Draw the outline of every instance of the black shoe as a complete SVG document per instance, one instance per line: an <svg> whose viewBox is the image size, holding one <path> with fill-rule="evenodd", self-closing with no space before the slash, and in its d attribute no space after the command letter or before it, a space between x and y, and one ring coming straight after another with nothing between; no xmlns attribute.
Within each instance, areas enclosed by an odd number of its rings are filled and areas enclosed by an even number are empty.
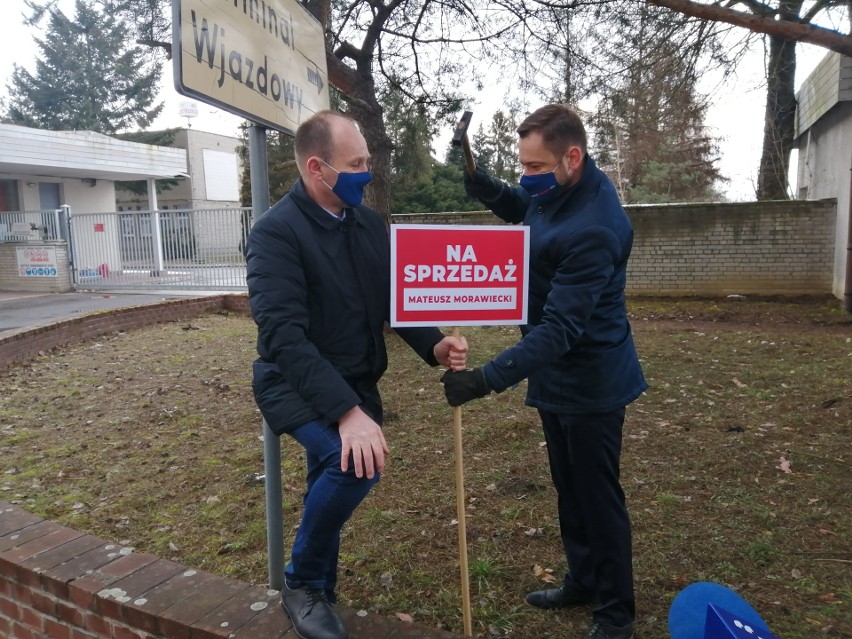
<svg viewBox="0 0 852 639"><path fill-rule="evenodd" d="M633 639L634 635L632 623L619 627L611 626L599 623L594 623L586 635L584 639Z"/></svg>
<svg viewBox="0 0 852 639"><path fill-rule="evenodd" d="M284 583L281 593L281 607L290 617L296 634L303 639L348 639L348 633L337 613L328 601L324 590L315 588L303 588L291 589Z"/></svg>
<svg viewBox="0 0 852 639"><path fill-rule="evenodd" d="M558 587L537 591L527 594L525 601L532 606L543 609L554 609L589 604L594 602L595 598L593 594L580 589L574 585L564 583Z"/></svg>

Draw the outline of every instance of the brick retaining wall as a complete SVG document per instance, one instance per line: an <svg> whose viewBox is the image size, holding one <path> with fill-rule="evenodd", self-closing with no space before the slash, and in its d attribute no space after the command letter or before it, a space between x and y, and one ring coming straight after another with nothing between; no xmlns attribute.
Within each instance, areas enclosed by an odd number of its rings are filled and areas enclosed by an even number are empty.
<svg viewBox="0 0 852 639"><path fill-rule="evenodd" d="M719 296L731 294L779 295L832 294L835 242L836 200L815 201L780 201L728 204L695 204L627 207L635 229L633 249L628 269L628 293L632 295L697 296Z"/></svg>
<svg viewBox="0 0 852 639"><path fill-rule="evenodd" d="M95 313L55 323L28 329L0 338L0 371L16 362L25 361L53 348L66 344L91 339L115 331L124 331L159 322L176 321L197 316L203 313L219 310L227 310L249 314L247 295L219 295L182 299Z"/></svg>
<svg viewBox="0 0 852 639"><path fill-rule="evenodd" d="M278 592L217 576L115 544L39 518L6 501L0 500L0 637L12 639L282 639L298 639L287 616L279 607ZM376 615L359 615L353 610L340 606L339 611L352 639L458 639L457 635Z"/></svg>

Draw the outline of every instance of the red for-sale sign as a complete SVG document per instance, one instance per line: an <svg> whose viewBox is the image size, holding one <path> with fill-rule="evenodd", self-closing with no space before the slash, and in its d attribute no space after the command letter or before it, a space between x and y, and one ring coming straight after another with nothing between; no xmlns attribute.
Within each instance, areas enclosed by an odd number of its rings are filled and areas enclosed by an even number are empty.
<svg viewBox="0 0 852 639"><path fill-rule="evenodd" d="M529 228L525 226L466 226L393 224L391 228L391 326L441 326L526 324L527 318Z"/></svg>

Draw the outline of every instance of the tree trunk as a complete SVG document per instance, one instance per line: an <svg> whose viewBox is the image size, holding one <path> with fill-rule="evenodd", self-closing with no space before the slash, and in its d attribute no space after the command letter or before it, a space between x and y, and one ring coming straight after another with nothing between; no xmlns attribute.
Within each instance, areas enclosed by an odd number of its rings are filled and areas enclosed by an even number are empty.
<svg viewBox="0 0 852 639"><path fill-rule="evenodd" d="M338 89L349 108L348 112L360 125L371 155L373 181L365 192L365 203L380 212L385 218L386 225L390 225L390 187L389 182L392 142L387 134L383 119L383 110L376 96L375 83L372 72L372 49L358 49L345 42L336 53L331 51L327 42L326 53L329 81ZM330 18L330 0L305 0L306 7L328 31ZM354 69L342 62L343 56L352 59L356 65Z"/></svg>
<svg viewBox="0 0 852 639"><path fill-rule="evenodd" d="M789 199L787 175L795 128L796 101L794 87L796 64L795 42L770 35L770 52L767 70L767 97L765 115L763 147L758 177L757 200Z"/></svg>
<svg viewBox="0 0 852 639"><path fill-rule="evenodd" d="M359 123L371 154L371 159L373 180L365 193L365 200L367 204L381 213L385 218L386 225L390 225L390 162L393 145L387 133L383 118L383 110L377 99L372 76L359 82L352 96L345 96L350 108L349 112Z"/></svg>

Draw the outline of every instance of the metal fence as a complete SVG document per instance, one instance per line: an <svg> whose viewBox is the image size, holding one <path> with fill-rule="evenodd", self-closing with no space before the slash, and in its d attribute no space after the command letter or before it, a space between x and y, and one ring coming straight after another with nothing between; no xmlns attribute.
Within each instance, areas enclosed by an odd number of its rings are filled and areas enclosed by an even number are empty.
<svg viewBox="0 0 852 639"><path fill-rule="evenodd" d="M246 270L243 252L247 236L252 224L251 208L175 209L153 211L121 211L97 213L75 213L67 205L54 210L0 212L0 242L25 242L68 241L73 286L78 289L155 289L246 290Z"/></svg>
<svg viewBox="0 0 852 639"><path fill-rule="evenodd" d="M245 240L252 223L250 208L225 208L221 209L180 209L153 211L124 211L101 213L69 214L73 281L76 289L163 289L246 290L246 271L243 253Z"/></svg>
<svg viewBox="0 0 852 639"><path fill-rule="evenodd" d="M59 209L28 211L0 212L0 242L15 242L42 241L66 239L64 217L64 209Z"/></svg>

